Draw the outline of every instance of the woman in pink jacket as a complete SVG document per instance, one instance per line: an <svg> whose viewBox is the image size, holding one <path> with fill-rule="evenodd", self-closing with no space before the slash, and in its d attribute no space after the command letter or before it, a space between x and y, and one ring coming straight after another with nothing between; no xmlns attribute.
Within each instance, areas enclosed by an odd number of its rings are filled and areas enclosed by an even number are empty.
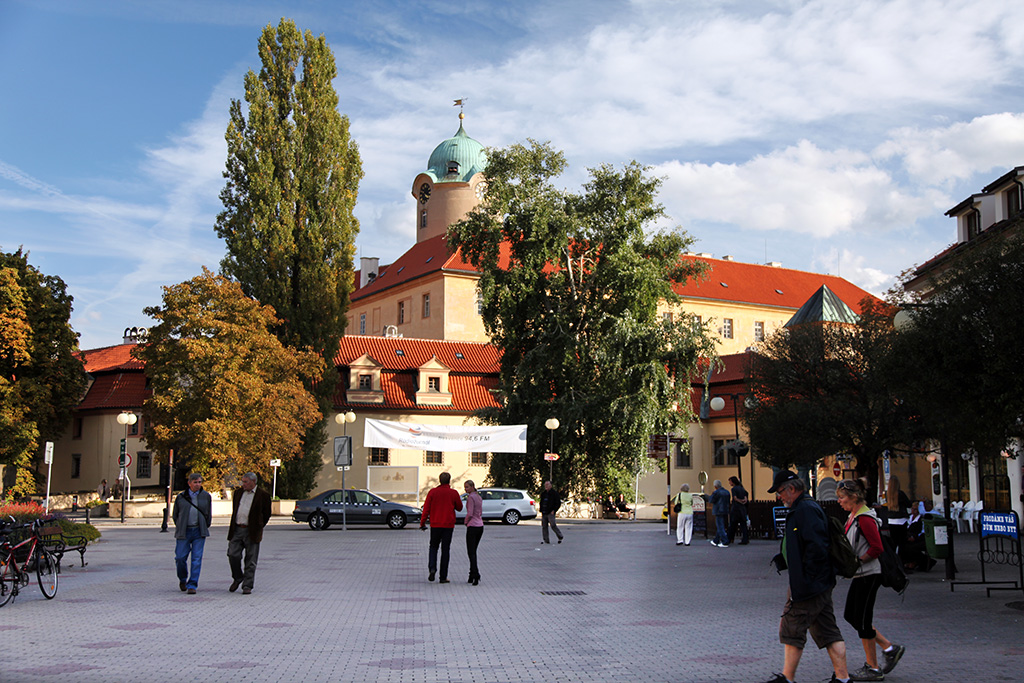
<svg viewBox="0 0 1024 683"><path fill-rule="evenodd" d="M470 566L468 582L475 586L479 584L480 576L477 561L477 549L483 533L482 506L482 500L472 480L467 480L464 485L466 493L466 508L467 512L465 517L467 550Z"/></svg>

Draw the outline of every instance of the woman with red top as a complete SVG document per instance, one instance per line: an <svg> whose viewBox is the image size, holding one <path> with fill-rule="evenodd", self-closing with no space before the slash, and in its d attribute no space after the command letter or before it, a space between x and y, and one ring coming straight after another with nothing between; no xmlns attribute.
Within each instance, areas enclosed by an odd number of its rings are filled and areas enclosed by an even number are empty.
<svg viewBox="0 0 1024 683"><path fill-rule="evenodd" d="M477 561L477 549L483 533L482 506L482 500L472 480L467 480L464 485L466 493L466 508L467 512L465 518L467 551L470 565L468 582L475 586L479 584L480 576Z"/></svg>
<svg viewBox="0 0 1024 683"><path fill-rule="evenodd" d="M866 505L863 485L858 480L843 480L836 486L839 505L849 514L845 527L847 536L860 562L860 566L852 579L844 612L844 619L857 630L865 652L866 662L862 668L849 674L852 681L879 681L896 666L905 651L904 646L894 644L872 626L873 610L881 578L881 566L878 558L884 550L879 529L880 523L875 513ZM876 645L882 648L884 665L879 668Z"/></svg>

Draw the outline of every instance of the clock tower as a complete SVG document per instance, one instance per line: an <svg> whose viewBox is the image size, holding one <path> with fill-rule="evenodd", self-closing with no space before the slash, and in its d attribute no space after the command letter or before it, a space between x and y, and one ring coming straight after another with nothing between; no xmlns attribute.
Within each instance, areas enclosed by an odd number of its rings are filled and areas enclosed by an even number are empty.
<svg viewBox="0 0 1024 683"><path fill-rule="evenodd" d="M460 127L454 136L440 143L431 154L425 171L416 176L410 192L416 200L416 227L417 243L446 233L448 226L461 219L479 204L484 187L483 171L486 166L486 157L483 146L465 132L462 123L465 114L459 112Z"/></svg>

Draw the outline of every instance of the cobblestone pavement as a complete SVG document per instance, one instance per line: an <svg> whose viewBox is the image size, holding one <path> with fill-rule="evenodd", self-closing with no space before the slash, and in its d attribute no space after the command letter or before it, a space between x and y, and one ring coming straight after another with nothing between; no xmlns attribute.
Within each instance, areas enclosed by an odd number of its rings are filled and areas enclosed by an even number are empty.
<svg viewBox="0 0 1024 683"><path fill-rule="evenodd" d="M217 519L206 552L197 596L179 592L173 564L173 536L152 523L101 521L102 540L89 548L85 569L66 558L56 599L47 602L33 583L0 612L0 681L389 681L415 683L437 681L727 681L764 681L781 668L782 648L776 637L787 581L767 566L778 545L764 540L720 550L702 539L678 548L661 525L651 523L562 521L565 543L543 545L536 521L515 526L487 525L480 548L482 582L468 586L463 528L455 529L450 585L426 582L427 535L411 527L401 531L364 527L313 532L304 526L276 519L266 531L253 594L229 593L225 519ZM888 681L1021 681L1024 676L1023 612L1008 604L1024 601L1024 593L1006 591L987 599L983 588L963 585L951 593L939 567L927 574L915 574L905 600L883 588L876 609L876 625L890 638L907 646L907 654ZM831 674L826 654L810 648L798 671L798 681L827 680ZM961 580L978 579L973 542L959 537ZM854 630L843 622L851 668L859 667L864 657ZM849 582L841 581L834 598L840 613Z"/></svg>

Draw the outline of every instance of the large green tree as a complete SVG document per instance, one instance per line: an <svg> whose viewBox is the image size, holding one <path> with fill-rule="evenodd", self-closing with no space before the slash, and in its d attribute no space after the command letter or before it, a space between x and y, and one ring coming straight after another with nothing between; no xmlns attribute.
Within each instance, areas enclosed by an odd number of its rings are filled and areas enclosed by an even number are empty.
<svg viewBox="0 0 1024 683"><path fill-rule="evenodd" d="M825 456L840 454L856 457L860 469L872 480L877 476L875 464L886 450L899 454L912 440L912 411L900 395L900 388L892 381L891 364L894 336L891 307L873 298L861 301L862 311L856 324L808 323L778 330L751 355L748 377L749 392L756 399L744 412L753 454L762 462L773 467L809 467Z"/></svg>
<svg viewBox="0 0 1024 683"><path fill-rule="evenodd" d="M953 454L972 448L983 454L1014 446L1013 441L1024 436L1024 335L1020 334L1024 308L1024 221L1019 219L1014 229L979 240L978 246L966 249L930 279L931 296L906 308L911 318L899 331L891 376L917 413L919 436L943 439Z"/></svg>
<svg viewBox="0 0 1024 683"><path fill-rule="evenodd" d="M228 254L221 264L223 273L239 281L245 293L274 308L279 318L273 330L285 344L296 349L311 348L331 367L346 326L349 297L353 284L353 243L359 227L353 213L362 172L357 146L349 134L349 121L337 111L338 97L331 82L336 75L335 59L324 37L300 32L293 22L283 19L276 28L268 24L257 43L262 69L245 75L245 104L232 100L227 134L226 185L220 196L225 208L217 218L216 233L226 241ZM304 435L303 457L282 468L278 486L284 495L303 497L312 487L321 464L321 451L327 433L322 419ZM337 374L332 369L318 383L309 385L324 416L331 409Z"/></svg>
<svg viewBox="0 0 1024 683"><path fill-rule="evenodd" d="M0 253L0 464L6 465L4 493L7 497L35 493L38 479L37 467L41 459L43 442L57 439L69 423L74 408L81 399L86 386L86 377L81 360L76 355L78 348L77 335L69 325L73 298L67 294L65 284L59 277L44 275L28 263L27 256L20 249L14 253Z"/></svg>
<svg viewBox="0 0 1024 683"><path fill-rule="evenodd" d="M700 268L694 260L681 258L692 240L680 231L647 233L664 214L655 197L659 183L634 162L619 170L606 166L593 169L581 194L558 190L553 182L565 168L564 156L547 145L534 142L489 152L485 197L480 207L449 230L449 243L479 269L484 323L492 342L502 350L500 377L503 405L479 414L490 423L528 424L528 454L494 454L490 474L496 483L533 488L548 471L542 456L550 438L544 422L552 416L560 421L555 447L561 457L555 478L561 488L577 492L621 490L640 465L650 433L682 430L691 419L690 380L700 360L714 357L714 345L703 329L686 322L667 322L658 315L659 301L678 302L671 284L698 275Z"/></svg>
<svg viewBox="0 0 1024 683"><path fill-rule="evenodd" d="M159 322L150 329L147 342L133 350L137 358L145 363L152 390L142 409L152 422L145 436L148 445L165 459L170 449L175 448L177 463L219 481L249 471L269 475L271 457L290 462L301 455L301 436L321 417L315 400L302 383L318 380L325 365L317 354L288 348L270 331L280 323L271 307L265 306L245 295L238 283L204 270L204 274L179 285L164 288L163 305L144 310Z"/></svg>

